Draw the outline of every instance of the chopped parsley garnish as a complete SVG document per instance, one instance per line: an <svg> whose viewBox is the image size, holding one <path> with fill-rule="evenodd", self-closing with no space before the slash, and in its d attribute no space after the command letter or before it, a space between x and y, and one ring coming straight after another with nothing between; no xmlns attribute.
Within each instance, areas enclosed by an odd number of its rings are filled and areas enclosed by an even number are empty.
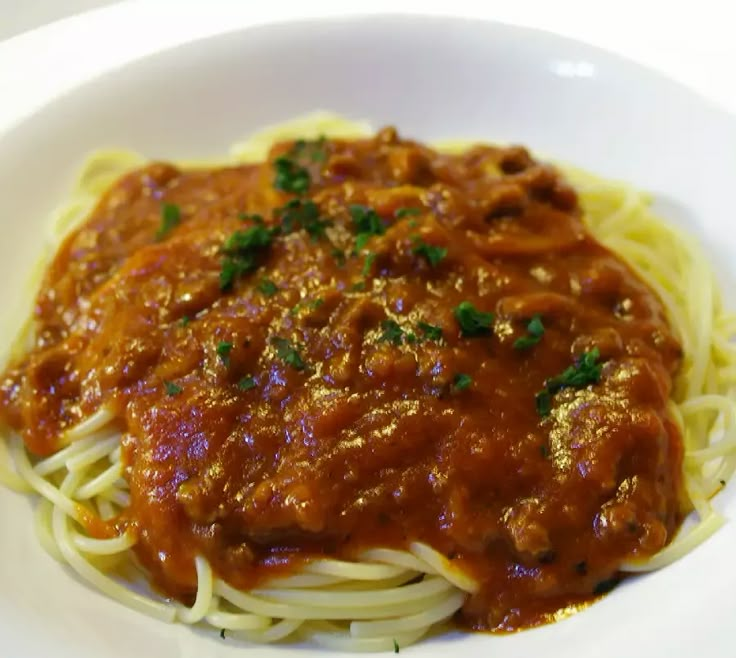
<svg viewBox="0 0 736 658"><path fill-rule="evenodd" d="M179 326L181 327L185 327L190 323L190 319L189 316L185 315L179 320Z"/></svg>
<svg viewBox="0 0 736 658"><path fill-rule="evenodd" d="M302 139L296 140L294 144L288 153L275 159L273 164L275 172L273 184L276 189L289 193L303 195L308 189L312 181L309 171L303 164L308 163L325 162L327 155L325 146L326 141L323 136L316 140L310 141Z"/></svg>
<svg viewBox="0 0 736 658"><path fill-rule="evenodd" d="M247 391L256 388L257 384L254 377L250 376L244 376L238 383L238 389L242 391Z"/></svg>
<svg viewBox="0 0 736 658"><path fill-rule="evenodd" d="M324 298L317 298L308 302L299 302L293 307L289 311L290 315L294 315L298 314L301 310L306 309L313 311L317 309L324 304Z"/></svg>
<svg viewBox="0 0 736 658"><path fill-rule="evenodd" d="M552 396L546 388L535 395L535 403L538 415L542 417L548 416L551 411L551 406L552 402L551 398Z"/></svg>
<svg viewBox="0 0 736 658"><path fill-rule="evenodd" d="M395 216L398 220L406 217L413 216L421 214L422 210L420 208L412 207L403 207L395 210Z"/></svg>
<svg viewBox="0 0 736 658"><path fill-rule="evenodd" d="M350 286L349 290L353 292L366 290L365 289L366 286L365 281L358 281Z"/></svg>
<svg viewBox="0 0 736 658"><path fill-rule="evenodd" d="M156 240L160 241L181 222L181 215L179 207L176 205L168 203L163 203L160 209L160 225L155 236Z"/></svg>
<svg viewBox="0 0 736 658"><path fill-rule="evenodd" d="M283 232L287 234L302 229L304 229L311 237L315 241L324 236L326 228L332 225L331 221L320 216L320 211L318 205L311 200L293 199L280 208L276 209L274 213L276 218L280 220Z"/></svg>
<svg viewBox="0 0 736 658"><path fill-rule="evenodd" d="M398 654L400 652L400 648L398 643L396 640L396 639L391 640L393 641L394 653Z"/></svg>
<svg viewBox="0 0 736 658"><path fill-rule="evenodd" d="M596 347L581 356L574 365L569 367L561 374L547 380L544 389L537 394L535 399L537 411L540 416L545 417L550 414L553 395L563 388L583 388L588 385L598 383L600 379L602 367L598 362L600 355L599 349Z"/></svg>
<svg viewBox="0 0 736 658"><path fill-rule="evenodd" d="M331 254L335 260L338 267L344 267L346 261L346 257L344 252L340 249L334 248L331 252Z"/></svg>
<svg viewBox="0 0 736 658"><path fill-rule="evenodd" d="M259 282L257 286L258 291L268 297L275 295L279 290L276 284L271 280L266 278L262 278Z"/></svg>
<svg viewBox="0 0 736 658"><path fill-rule="evenodd" d="M398 323L389 319L382 321L381 325L382 333L379 339L380 342L388 342L396 346L401 344L404 333Z"/></svg>
<svg viewBox="0 0 736 658"><path fill-rule="evenodd" d="M537 314L532 317L532 318L527 326L527 330L531 335L536 336L543 336L545 329L541 319L541 315Z"/></svg>
<svg viewBox="0 0 736 658"><path fill-rule="evenodd" d="M171 397L175 396L179 394L184 390L179 386L173 382L164 380L164 385L167 395Z"/></svg>
<svg viewBox="0 0 736 658"><path fill-rule="evenodd" d="M265 247L270 245L274 233L272 229L268 229L261 225L257 225L244 230L240 230L236 231L229 236L225 242L223 250L227 253L237 253Z"/></svg>
<svg viewBox="0 0 736 658"><path fill-rule="evenodd" d="M287 339L276 336L271 339L271 344L275 347L277 356L283 362L296 370L301 371L306 368L306 364L303 360L296 347Z"/></svg>
<svg viewBox="0 0 736 658"><path fill-rule="evenodd" d="M427 340L440 341L443 337L443 332L441 327L437 326L421 321L417 325L417 326Z"/></svg>
<svg viewBox="0 0 736 658"><path fill-rule="evenodd" d="M463 335L470 337L487 335L491 333L491 329L494 319L493 313L489 312L482 312L475 308L473 304L467 301L463 301L453 311L456 319L461 329Z"/></svg>
<svg viewBox="0 0 736 658"><path fill-rule="evenodd" d="M370 272L372 266L376 258L376 254L372 252L368 252L365 257L361 272L362 276L366 277Z"/></svg>
<svg viewBox="0 0 736 658"><path fill-rule="evenodd" d="M222 362L228 368L230 364L230 353L233 347L233 343L226 341L220 341L217 345L216 351Z"/></svg>
<svg viewBox="0 0 736 658"><path fill-rule="evenodd" d="M379 342L388 342L398 347L403 341L412 345L417 344L421 342L420 337L412 331L405 331L398 323L393 320L388 319L381 322L381 328L382 332L379 338ZM416 327L422 332L424 340L433 340L438 341L442 339L442 328L423 322L419 322Z"/></svg>
<svg viewBox="0 0 736 658"><path fill-rule="evenodd" d="M527 334L516 339L513 344L514 349L519 350L524 350L537 344L541 339L545 330L540 314L537 314L532 317L527 326Z"/></svg>
<svg viewBox="0 0 736 658"><path fill-rule="evenodd" d="M470 387L472 383L472 378L468 375L464 373L459 373L454 376L452 386L453 390L458 391L462 391Z"/></svg>
<svg viewBox="0 0 736 658"><path fill-rule="evenodd" d="M226 637L226 629L224 628L223 627L220 631L220 636L223 641Z"/></svg>
<svg viewBox="0 0 736 658"><path fill-rule="evenodd" d="M381 218L374 210L365 206L357 205L351 205L349 209L357 234L356 233L355 249L356 253L361 251L372 236L385 234L385 227Z"/></svg>
<svg viewBox="0 0 736 658"><path fill-rule="evenodd" d="M326 161L327 153L325 148L326 142L326 138L322 135L316 140L308 140L300 139L296 140L289 154L294 158L300 159L304 158L314 163Z"/></svg>
<svg viewBox="0 0 736 658"><path fill-rule="evenodd" d="M225 256L222 262L220 276L220 290L229 290L236 278L252 271L257 268L257 255L271 244L274 235L278 229L268 229L261 225L257 225L244 230L238 230L231 234L225 242L223 249Z"/></svg>
<svg viewBox="0 0 736 658"><path fill-rule="evenodd" d="M263 225L264 221L263 217L259 214L255 214L239 213L237 218L243 221L251 221L258 225Z"/></svg>
<svg viewBox="0 0 736 658"><path fill-rule="evenodd" d="M256 266L248 259L239 259L227 257L222 262L220 274L220 289L223 291L230 289L236 278L252 270Z"/></svg>
<svg viewBox="0 0 736 658"><path fill-rule="evenodd" d="M304 194L307 190L311 182L309 171L288 157L282 156L277 158L274 162L275 175L273 183L275 188L282 191L299 195Z"/></svg>
<svg viewBox="0 0 736 658"><path fill-rule="evenodd" d="M436 267L446 256L448 251L447 248L427 244L423 239L419 238L414 241L414 246L412 250L413 254L421 256L425 258L431 267Z"/></svg>

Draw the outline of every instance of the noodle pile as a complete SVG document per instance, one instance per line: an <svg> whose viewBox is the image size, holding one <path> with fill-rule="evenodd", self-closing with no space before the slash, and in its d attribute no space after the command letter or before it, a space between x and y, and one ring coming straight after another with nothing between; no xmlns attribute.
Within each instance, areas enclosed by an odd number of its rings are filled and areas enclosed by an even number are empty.
<svg viewBox="0 0 736 658"><path fill-rule="evenodd" d="M42 460L31 459L19 437L8 431L0 443L0 482L20 492L35 493L39 498L35 516L39 539L48 553L71 567L92 586L127 606L161 620L213 626L230 637L257 643L275 642L288 637L308 640L331 649L358 651L390 651L414 642L453 616L478 585L430 546L413 542L407 551L379 548L366 551L356 563L321 558L306 565L298 574L269 581L267 586L249 592L239 591L217 578L204 558L196 558L198 592L191 608L134 590L129 583L136 573L131 548L137 539L131 534L96 539L83 530L93 514L104 520L115 519L130 503L121 460L120 434L109 411L104 408L64 434L60 451ZM671 403L671 416L679 426L685 445L684 482L694 513L671 544L646 562L623 565L625 571L650 571L672 563L704 541L725 522L709 502L736 470L736 347L730 340L736 332L736 315L725 313L714 277L706 258L694 241L660 220L650 209L650 198L632 188L563 165L562 170L577 191L590 229L598 240L629 262L662 300L685 355ZM50 243L55 245L87 216L100 194L121 174L144 163L143 157L125 151L95 153L86 163L70 201L55 215ZM362 136L370 129L324 113L265 131L232 149L232 162L261 161L274 141L299 138ZM12 353L23 353L32 342L30 323L13 346ZM458 150L467 145L451 144L447 149Z"/></svg>

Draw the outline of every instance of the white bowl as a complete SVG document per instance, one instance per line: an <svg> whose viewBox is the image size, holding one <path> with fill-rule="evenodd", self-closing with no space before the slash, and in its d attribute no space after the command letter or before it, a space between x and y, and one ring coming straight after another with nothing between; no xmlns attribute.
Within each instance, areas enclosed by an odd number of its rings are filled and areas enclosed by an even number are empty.
<svg viewBox="0 0 736 658"><path fill-rule="evenodd" d="M423 139L462 137L519 142L608 176L623 179L654 192L664 214L703 239L725 282L734 280L736 244L732 191L736 178L736 121L680 86L605 52L545 33L469 20L396 16L280 24L221 34L141 59L68 92L0 137L0 301L6 310L23 302L23 284L39 249L49 212L64 196L85 153L101 147L120 146L139 150L152 158L180 159L224 154L229 145L259 127L317 109L329 109L375 124L397 124L403 134ZM734 645L728 630L736 614L735 530L729 525L699 549L666 570L630 581L597 604L561 623L509 636L456 633L406 649L416 656L442 656L461 651L468 656L548 656L616 658L623 656L734 656ZM22 498L0 490L0 602L1 654L9 658L46 656L84 658L265 655L290 656L321 654L319 649L299 647L236 649L215 635L145 619L92 591L43 553L33 532L30 505ZM731 486L717 505L733 517L736 504Z"/></svg>

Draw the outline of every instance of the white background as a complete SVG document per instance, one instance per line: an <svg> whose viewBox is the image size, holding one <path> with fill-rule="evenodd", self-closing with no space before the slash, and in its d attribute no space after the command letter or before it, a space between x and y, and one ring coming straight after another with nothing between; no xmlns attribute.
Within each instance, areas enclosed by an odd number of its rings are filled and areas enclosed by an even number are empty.
<svg viewBox="0 0 736 658"><path fill-rule="evenodd" d="M589 42L625 55L666 73L694 88L719 104L736 112L736 6L731 0L490 0L466 1L398 0L357 3L346 0L268 0L268 6L282 5L284 17L291 14L303 16L326 7L347 12L362 4L380 12L381 7L420 11L469 13L488 18L546 29ZM92 9L117 4L157 4L166 7L160 26L161 40L165 41L166 21L186 20L188 7L206 4L214 12L258 14L261 0L134 0L116 4L107 0L0 0L0 40L7 39L43 24ZM13 97L24 91L28 81L18 82L24 59L38 57L39 43L26 52L16 48L11 59L2 57L4 44L0 43L0 93L3 103L13 103ZM44 81L32 70L33 84L52 84L59 71L48 71L48 79ZM98 50L89 57L104 59L104 54ZM138 34L130 34L127 38L136 41ZM10 114L10 109L6 108L0 119ZM73 38L79 47L86 45L78 42L76 33ZM93 44L94 35L87 35Z"/></svg>

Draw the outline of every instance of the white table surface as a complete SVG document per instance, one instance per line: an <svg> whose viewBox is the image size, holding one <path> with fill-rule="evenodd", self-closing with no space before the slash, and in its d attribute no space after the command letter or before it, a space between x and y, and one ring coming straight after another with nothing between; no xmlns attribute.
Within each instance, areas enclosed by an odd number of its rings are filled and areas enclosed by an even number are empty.
<svg viewBox="0 0 736 658"><path fill-rule="evenodd" d="M736 40L732 18L736 10L731 0L397 0L338 0L134 0L113 3L108 0L0 0L0 131L64 89L127 60L193 38L254 21L322 14L368 13L399 10L470 15L549 30L604 47L659 70L693 88L716 103L736 113Z"/></svg>

